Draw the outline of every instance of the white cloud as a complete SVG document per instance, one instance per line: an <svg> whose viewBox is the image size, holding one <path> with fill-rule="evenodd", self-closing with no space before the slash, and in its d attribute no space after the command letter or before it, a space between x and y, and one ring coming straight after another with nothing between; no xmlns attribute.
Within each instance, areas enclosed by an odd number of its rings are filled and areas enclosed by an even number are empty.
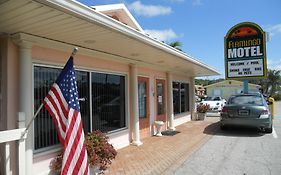
<svg viewBox="0 0 281 175"><path fill-rule="evenodd" d="M165 30L144 30L144 32L148 34L153 38L155 38L159 40L160 41L166 41L164 42L170 41L179 37L178 36L172 29L167 29Z"/></svg>
<svg viewBox="0 0 281 175"><path fill-rule="evenodd" d="M277 24L275 25L271 25L266 28L266 31L271 33L269 34L272 36L273 36L277 34L281 34L281 24Z"/></svg>
<svg viewBox="0 0 281 175"><path fill-rule="evenodd" d="M165 15L170 14L172 11L171 7L166 7L158 5L145 5L140 2L140 1L136 1L128 5L128 8L136 14L142 16L153 17L151 16Z"/></svg>
<svg viewBox="0 0 281 175"><path fill-rule="evenodd" d="M202 0L193 0L192 4L195 6L198 6L203 5Z"/></svg>
<svg viewBox="0 0 281 175"><path fill-rule="evenodd" d="M267 59L267 65L269 69L277 70L281 70L281 59L273 59L275 60L271 59Z"/></svg>

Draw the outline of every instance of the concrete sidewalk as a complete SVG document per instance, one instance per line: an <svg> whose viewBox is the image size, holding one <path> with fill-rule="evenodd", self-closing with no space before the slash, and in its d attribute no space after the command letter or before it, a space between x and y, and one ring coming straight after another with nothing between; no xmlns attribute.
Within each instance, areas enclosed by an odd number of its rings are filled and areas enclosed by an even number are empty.
<svg viewBox="0 0 281 175"><path fill-rule="evenodd" d="M219 128L217 123L218 119L217 117L208 117L203 121L191 121L176 127L177 134L171 135L175 133L168 133L169 135L164 135L161 137L157 137L153 136L142 140L143 143L144 144L138 147L134 146L129 146L122 149L118 150L118 154L116 158L110 167L105 173L107 175L161 175L167 174L168 175L172 174L188 157L205 143L211 138L214 132Z"/></svg>

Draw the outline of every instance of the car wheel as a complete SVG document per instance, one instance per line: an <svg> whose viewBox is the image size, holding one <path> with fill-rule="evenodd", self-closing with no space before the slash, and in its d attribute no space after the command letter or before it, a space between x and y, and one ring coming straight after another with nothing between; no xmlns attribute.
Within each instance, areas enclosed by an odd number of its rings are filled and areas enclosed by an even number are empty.
<svg viewBox="0 0 281 175"><path fill-rule="evenodd" d="M266 128L264 129L265 133L272 133L272 125L270 128Z"/></svg>
<svg viewBox="0 0 281 175"><path fill-rule="evenodd" d="M221 131L222 130L226 130L226 126L222 124L220 126Z"/></svg>

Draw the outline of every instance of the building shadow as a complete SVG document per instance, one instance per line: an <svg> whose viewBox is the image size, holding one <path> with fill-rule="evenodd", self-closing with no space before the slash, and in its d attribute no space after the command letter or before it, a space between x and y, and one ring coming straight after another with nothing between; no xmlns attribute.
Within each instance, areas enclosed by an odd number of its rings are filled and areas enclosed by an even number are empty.
<svg viewBox="0 0 281 175"><path fill-rule="evenodd" d="M211 135L226 136L243 137L260 137L264 135L266 135L260 131L256 128L243 127L237 126L226 126L228 127L224 130L221 130L220 127L220 122L216 122L209 125L204 129L203 133L206 134Z"/></svg>
<svg viewBox="0 0 281 175"><path fill-rule="evenodd" d="M173 136L181 132L179 131L175 131L168 130L160 132L163 134L161 135L168 136Z"/></svg>

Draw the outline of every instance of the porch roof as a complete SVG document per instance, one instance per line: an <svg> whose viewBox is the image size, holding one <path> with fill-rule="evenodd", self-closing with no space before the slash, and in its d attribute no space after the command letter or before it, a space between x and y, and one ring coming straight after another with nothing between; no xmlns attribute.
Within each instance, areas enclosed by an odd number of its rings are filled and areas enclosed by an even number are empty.
<svg viewBox="0 0 281 175"><path fill-rule="evenodd" d="M104 57L108 56L116 61L120 61L125 63L142 65L151 67L165 71L174 72L194 77L201 76L208 76L219 75L218 71L192 57L153 38L140 31L136 30L97 11L83 4L76 1L62 0L23 0L19 1L11 0L5 0L0 2L0 35L8 35L12 37L19 33L23 33L29 36L38 37L57 42L65 43L74 46L88 50L93 51L93 53L102 53Z"/></svg>

